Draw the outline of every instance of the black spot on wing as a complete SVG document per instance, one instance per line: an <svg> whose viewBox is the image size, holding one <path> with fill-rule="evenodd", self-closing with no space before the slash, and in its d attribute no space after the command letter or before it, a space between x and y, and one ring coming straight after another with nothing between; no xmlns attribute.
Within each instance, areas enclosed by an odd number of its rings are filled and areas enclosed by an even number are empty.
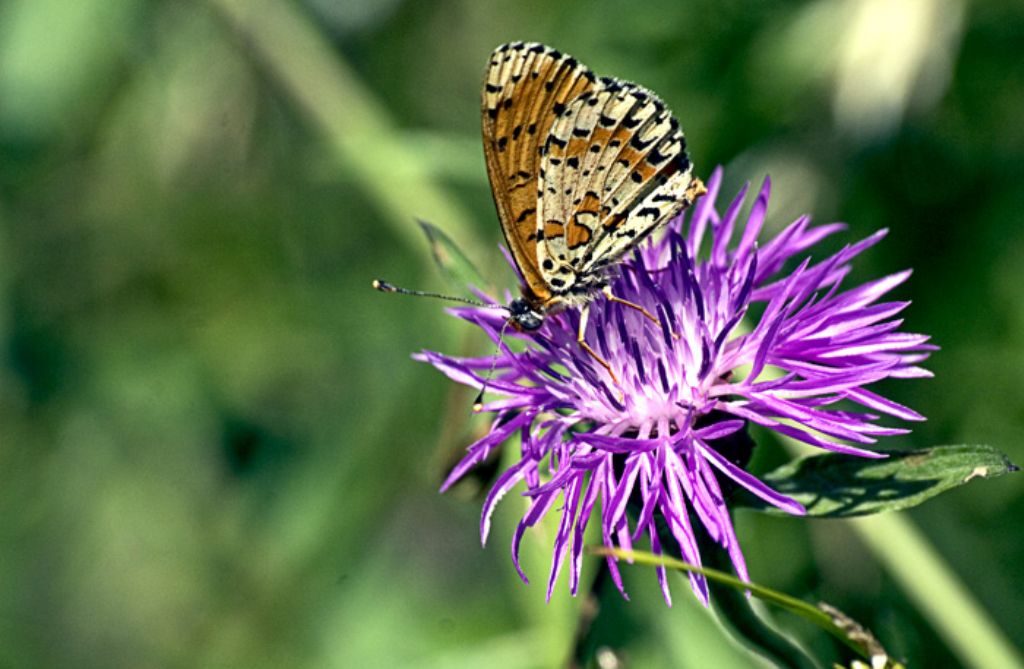
<svg viewBox="0 0 1024 669"><path fill-rule="evenodd" d="M517 223L521 223L525 221L528 217L536 213L536 208L529 208L522 211L516 220Z"/></svg>
<svg viewBox="0 0 1024 669"><path fill-rule="evenodd" d="M647 160L653 165L659 167L672 157L672 154L662 153L660 145L649 154Z"/></svg>
<svg viewBox="0 0 1024 669"><path fill-rule="evenodd" d="M641 120L634 115L630 115L622 120L621 124L625 129L631 130L635 128L641 124Z"/></svg>
<svg viewBox="0 0 1024 669"><path fill-rule="evenodd" d="M654 142L658 138L656 137L644 141L641 137L639 133L636 133L630 140L630 146L639 151L643 151Z"/></svg>

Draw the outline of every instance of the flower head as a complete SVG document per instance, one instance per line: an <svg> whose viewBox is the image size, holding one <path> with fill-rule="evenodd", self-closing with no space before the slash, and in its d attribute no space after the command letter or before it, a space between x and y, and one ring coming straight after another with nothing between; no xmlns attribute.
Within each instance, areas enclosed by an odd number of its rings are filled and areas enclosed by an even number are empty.
<svg viewBox="0 0 1024 669"><path fill-rule="evenodd" d="M600 298L592 302L585 340L615 371L616 380L576 342L580 315L574 309L548 318L537 332L507 334L525 341L515 352L502 338L504 316L491 309L466 307L449 311L483 329L499 347L497 358L455 358L430 351L417 355L455 380L498 396L482 408L495 416L487 435L472 445L441 488L446 489L500 445L519 434L522 455L494 484L482 508L481 537L486 542L493 508L505 494L522 482L530 503L513 536L513 563L525 582L517 554L524 532L549 512L560 515L548 585L548 597L567 557L571 592L577 592L585 530L598 503L603 543L628 549L645 534L654 553L664 550L656 526L660 517L685 561L702 564L692 523L700 523L706 535L727 551L738 575L746 581L747 571L721 488L727 480L793 515L804 509L745 471L725 448L750 422L827 450L869 457L882 457L866 448L880 436L904 433L905 429L879 426L880 413L908 421L923 420L919 414L864 388L880 379L930 376L916 365L933 349L926 336L897 332L902 321L894 317L909 303L878 300L909 277L905 271L852 288L840 287L854 257L884 237L882 230L816 263L805 257L789 272L783 266L822 239L845 228L841 223L811 227L808 217L799 218L761 247L756 241L765 219L771 183L767 179L743 224L739 219L747 188L743 188L721 215L715 205L723 174L719 168L708 182L708 194L693 207L688 224L680 215L659 240L645 243L620 267L611 292L656 314L657 324L631 307ZM708 598L706 581L691 573L691 585L702 602ZM614 582L623 589L615 560L607 559ZM664 569L657 571L666 600L671 602Z"/></svg>

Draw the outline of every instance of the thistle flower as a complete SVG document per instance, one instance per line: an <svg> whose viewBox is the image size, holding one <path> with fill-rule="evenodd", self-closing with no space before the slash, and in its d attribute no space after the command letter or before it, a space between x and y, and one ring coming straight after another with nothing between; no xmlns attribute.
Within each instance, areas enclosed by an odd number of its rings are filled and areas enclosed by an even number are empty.
<svg viewBox="0 0 1024 669"><path fill-rule="evenodd" d="M484 502L480 530L486 544L493 509L504 495L523 482L529 505L512 538L513 564L526 582L517 554L525 531L551 512L560 515L547 591L549 597L567 557L571 593L578 590L584 532L598 503L603 544L628 550L645 534L654 553L665 551L655 525L661 518L684 561L702 564L692 523L699 522L706 534L727 552L739 577L747 581L747 569L722 492L723 484L735 485L792 514L804 514L803 507L746 472L726 448L751 423L826 450L871 458L884 456L866 449L877 437L906 433L906 429L878 425L882 413L907 421L924 420L920 414L864 388L881 379L931 376L917 365L933 348L924 335L897 332L903 321L894 317L909 303L877 301L911 275L907 270L852 288L841 288L853 258L885 237L884 229L816 263L805 257L790 271L783 271L785 264L824 238L846 228L841 223L813 227L805 215L760 247L756 241L766 216L771 182L767 178L743 224L739 216L747 191L745 186L721 215L715 205L723 174L718 168L708 182L708 193L691 211L672 222L660 239L644 243L618 270L611 292L658 315L658 325L636 310L601 298L592 303L585 339L615 371L618 383L576 343L579 312L567 311L548 318L537 332L506 334L524 341L515 351L502 338L505 316L490 309L463 306L449 312L480 327L498 346L497 357L457 358L429 351L416 355L457 381L497 396L482 407L494 416L488 434L474 444L441 486L444 491L517 433L521 443L518 461L498 477ZM692 589L707 604L708 587L702 575L690 574ZM607 558L611 577L625 596L616 560ZM666 602L672 604L664 568L657 573Z"/></svg>

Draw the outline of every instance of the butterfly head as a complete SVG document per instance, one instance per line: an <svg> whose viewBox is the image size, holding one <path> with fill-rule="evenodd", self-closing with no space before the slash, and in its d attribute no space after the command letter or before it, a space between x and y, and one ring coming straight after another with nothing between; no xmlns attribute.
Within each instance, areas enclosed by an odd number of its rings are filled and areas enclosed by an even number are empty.
<svg viewBox="0 0 1024 669"><path fill-rule="evenodd" d="M529 301L523 298L516 298L508 305L509 315L509 323L520 332L527 331L534 331L540 328L544 319L544 314L532 306Z"/></svg>

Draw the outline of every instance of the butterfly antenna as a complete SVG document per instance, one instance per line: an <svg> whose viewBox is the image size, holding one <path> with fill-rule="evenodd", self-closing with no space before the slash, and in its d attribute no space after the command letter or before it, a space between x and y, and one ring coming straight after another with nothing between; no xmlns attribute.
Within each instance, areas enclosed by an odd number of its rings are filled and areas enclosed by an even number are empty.
<svg viewBox="0 0 1024 669"><path fill-rule="evenodd" d="M507 306L496 304L491 304L458 296L451 296L433 292L412 290L400 287L379 279L374 279L372 283L373 288L382 292L424 297L429 297L462 303L484 308L492 308L508 310ZM512 321L506 320L499 334L498 352L492 358L491 365L478 394L473 402L472 409L475 414L482 411L484 394L495 371L500 351L500 346L506 331Z"/></svg>
<svg viewBox="0 0 1024 669"><path fill-rule="evenodd" d="M495 304L491 304L458 296L451 296L432 292L412 290L399 287L382 280L374 279L372 283L373 288L382 292L435 298L462 303L485 308L508 309L503 305Z"/></svg>
<svg viewBox="0 0 1024 669"><path fill-rule="evenodd" d="M475 414L481 412L483 408L483 401L484 395L490 381L493 377L501 349L501 345L504 336L511 322L511 320L505 322L499 334L499 340L497 346L498 350L492 358L491 365L486 376L479 392L472 405L472 410Z"/></svg>

